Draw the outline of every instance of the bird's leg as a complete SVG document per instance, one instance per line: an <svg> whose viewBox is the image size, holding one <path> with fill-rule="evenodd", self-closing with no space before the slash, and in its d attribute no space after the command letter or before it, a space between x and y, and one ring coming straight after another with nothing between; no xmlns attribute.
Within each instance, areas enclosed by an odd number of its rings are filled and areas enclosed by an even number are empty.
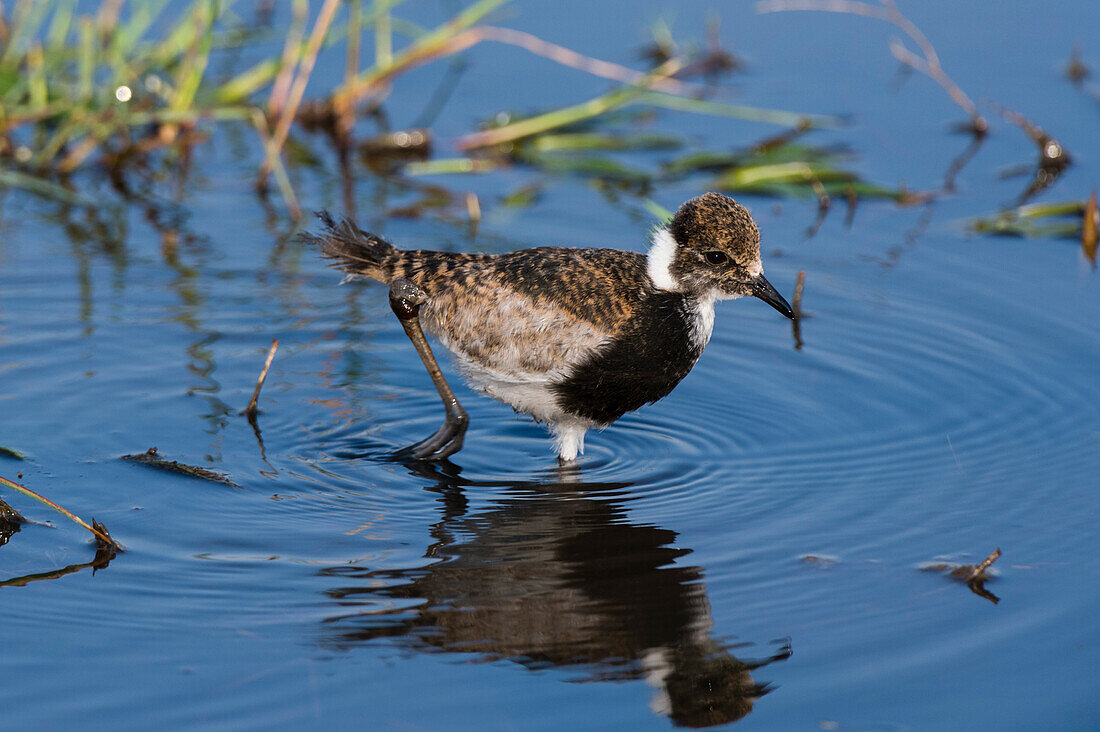
<svg viewBox="0 0 1100 732"><path fill-rule="evenodd" d="M419 319L420 306L427 300L427 292L407 279L398 278L391 285L389 299L391 307L417 351L443 402L445 410L445 422L433 435L401 451L418 460L446 458L460 450L469 421L468 414L461 406L442 373L422 330Z"/></svg>

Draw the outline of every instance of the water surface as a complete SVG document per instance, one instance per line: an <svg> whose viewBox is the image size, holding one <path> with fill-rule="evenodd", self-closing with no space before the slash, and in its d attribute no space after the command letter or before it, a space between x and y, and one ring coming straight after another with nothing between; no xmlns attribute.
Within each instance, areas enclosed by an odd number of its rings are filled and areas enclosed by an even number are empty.
<svg viewBox="0 0 1100 732"><path fill-rule="evenodd" d="M25 463L0 457L0 472L107 526L128 550L105 567L0 588L7 678L0 691L4 727L68 726L89 719L118 728L178 727L649 728L734 722L742 729L1090 729L1100 724L1095 695L1100 415L1097 277L1071 241L968 238L960 221L1012 201L1026 181L999 179L998 170L1035 157L1020 131L1001 123L925 227L921 210L864 202L849 229L835 210L812 240L804 238L817 203L744 197L760 223L768 279L789 295L799 269L807 272L802 348L796 351L789 324L758 300L720 303L714 338L694 372L666 399L592 435L577 470L556 470L543 429L462 387L458 394L473 418L465 449L444 466L401 465L389 453L433 431L442 416L436 395L376 283L344 284L251 194L255 157L238 130L219 130L199 149L188 185L153 184L146 204L120 205L93 174L82 183L104 194L103 208L71 209L8 191L0 211L0 444L27 452ZM930 81L916 77L893 93L888 29L863 19L803 14L755 16L749 8L679 3L675 27L701 30L709 11L723 12L722 38L753 63L736 88L746 102L855 116L853 125L815 138L852 147L860 173L875 180L933 189L967 141L946 129L960 114ZM1059 76L1075 34L1096 11L1086 2L1047 7L1012 2L997 11L935 2L910 9L963 87L1033 116L1072 151L1076 163L1045 199L1082 198L1096 183L1097 105ZM607 201L578 178L551 179L537 206L513 212L493 203L534 174L433 178L431 182L479 193L487 214L478 236L438 218L387 219L377 212L415 195L363 174L354 191L361 219L404 246L496 251L553 242L643 250L649 221ZM446 141L498 107L531 108L577 101L606 87L510 49L480 47L436 131ZM664 5L648 2L627 19L609 4L545 7L523 3L504 23L625 64ZM0 581L89 563L94 553L79 530L15 495L10 503L55 527L27 525L0 549ZM775 130L738 122L667 113L660 124L719 146L744 144ZM1001 546L990 602L922 564L974 562ZM237 488L152 470L117 458L155 446L165 457L226 472ZM342 210L339 180L330 157L321 168L296 173L305 206ZM387 105L396 125L415 117L441 70L424 69L398 85ZM240 415L272 338L282 343L261 399L258 432ZM661 187L653 198L669 209L701 191L698 181ZM438 7L410 11L438 23Z"/></svg>

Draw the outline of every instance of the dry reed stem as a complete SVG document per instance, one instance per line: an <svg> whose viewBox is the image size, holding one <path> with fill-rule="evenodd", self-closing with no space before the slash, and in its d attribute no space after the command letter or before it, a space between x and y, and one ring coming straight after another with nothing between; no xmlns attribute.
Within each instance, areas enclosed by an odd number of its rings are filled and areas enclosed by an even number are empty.
<svg viewBox="0 0 1100 732"><path fill-rule="evenodd" d="M465 31L458 36L471 36L470 46L480 41L491 41L516 46L562 65L600 77L629 84L640 84L648 74L625 66L584 55L565 47L544 40L532 34L512 29L492 26L483 26ZM705 87L673 79L663 79L651 84L649 88L682 96L699 96L706 92Z"/></svg>
<svg viewBox="0 0 1100 732"><path fill-rule="evenodd" d="M101 33L107 34L118 24L121 8L125 0L104 0L101 5L96 16L96 25Z"/></svg>
<svg viewBox="0 0 1100 732"><path fill-rule="evenodd" d="M274 339L268 353L263 367L256 384L252 395L245 412L249 418L254 418L258 410L258 399L279 344L279 339Z"/></svg>
<svg viewBox="0 0 1100 732"><path fill-rule="evenodd" d="M322 44L341 0L325 0L311 33L285 104L281 109L281 113L272 136L271 145L268 149L268 155L260 171L261 181L265 179L274 167L274 162L271 158L271 154L280 155L299 107Z"/></svg>
<svg viewBox="0 0 1100 732"><path fill-rule="evenodd" d="M297 61L301 48L302 36L308 10L308 2L294 2L293 7L293 16L287 34L281 58L279 71L272 86L268 102L268 114L275 118L279 116L284 107L297 66Z"/></svg>
<svg viewBox="0 0 1100 732"><path fill-rule="evenodd" d="M797 11L817 11L847 14L883 20L897 27L917 45L924 57L918 56L896 40L890 44L891 53L898 61L931 78L939 84L956 104L970 117L974 134L984 134L988 129L988 124L978 111L977 106L945 72L935 48L919 28L899 11L893 0L882 0L882 5L878 6L856 0L763 0L755 5L758 13Z"/></svg>

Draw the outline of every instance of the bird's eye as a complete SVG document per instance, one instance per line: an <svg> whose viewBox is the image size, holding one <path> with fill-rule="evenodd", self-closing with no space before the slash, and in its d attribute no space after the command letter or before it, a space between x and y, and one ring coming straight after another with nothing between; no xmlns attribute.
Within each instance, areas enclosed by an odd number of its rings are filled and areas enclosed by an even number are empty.
<svg viewBox="0 0 1100 732"><path fill-rule="evenodd" d="M704 254L706 261L713 265L720 265L725 263L728 259L727 255L720 251L709 251Z"/></svg>

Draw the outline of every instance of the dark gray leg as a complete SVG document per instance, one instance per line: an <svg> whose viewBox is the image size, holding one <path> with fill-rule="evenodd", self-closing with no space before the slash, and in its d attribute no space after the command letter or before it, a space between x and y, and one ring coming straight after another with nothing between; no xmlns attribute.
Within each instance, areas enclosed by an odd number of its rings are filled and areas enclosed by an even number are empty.
<svg viewBox="0 0 1100 732"><path fill-rule="evenodd" d="M461 449L469 418L446 381L423 333L419 319L419 307L428 299L425 291L407 279L398 278L391 285L389 297L390 305L417 351L443 402L445 410L445 420L442 426L431 436L400 452L417 460L438 460L448 457Z"/></svg>

